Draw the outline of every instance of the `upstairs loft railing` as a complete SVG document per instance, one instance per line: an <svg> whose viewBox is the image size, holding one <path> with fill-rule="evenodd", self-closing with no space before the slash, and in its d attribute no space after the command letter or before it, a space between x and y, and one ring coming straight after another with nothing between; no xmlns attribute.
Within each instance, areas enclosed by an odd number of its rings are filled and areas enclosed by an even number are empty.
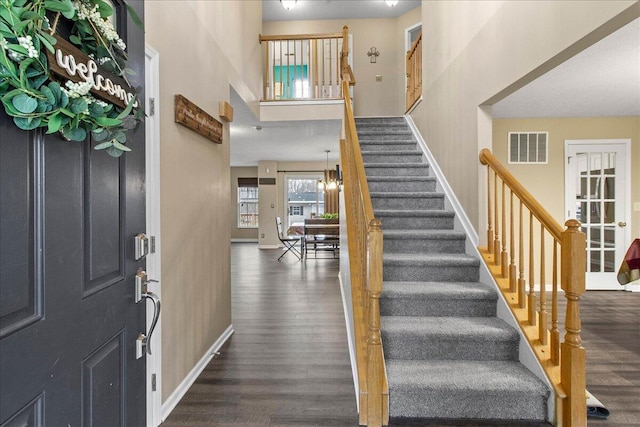
<svg viewBox="0 0 640 427"><path fill-rule="evenodd" d="M381 338L379 300L382 289L382 269L383 241L381 223L374 215L359 144L351 100L348 91L350 82L355 82L345 55L343 63L343 76L342 91L344 95L345 107L344 127L345 139L341 140L341 158L343 173L346 210L346 218L353 311L358 382L359 425L376 426L387 425L389 421L389 394Z"/></svg>
<svg viewBox="0 0 640 427"><path fill-rule="evenodd" d="M342 32L318 34L292 35L260 35L260 42L263 47L264 76L263 101L334 99L342 99L343 63L343 57L348 57L348 29L345 25ZM352 73L348 72L350 79L355 83Z"/></svg>
<svg viewBox="0 0 640 427"><path fill-rule="evenodd" d="M422 32L413 43L406 55L406 75L407 79L406 100L406 108L405 112L409 111L419 99L422 94Z"/></svg>
<svg viewBox="0 0 640 427"><path fill-rule="evenodd" d="M554 388L556 396L556 415L555 424L569 427L586 425L586 373L585 350L581 345L581 321L579 311L579 300L585 289L586 253L585 235L580 231L581 223L576 220L568 220L563 228L488 150L484 149L480 154L480 162L488 167L488 208L487 247L479 248L482 255ZM563 290L566 300L566 310L562 319L559 310L559 287ZM564 323L564 342L561 343L560 325Z"/></svg>

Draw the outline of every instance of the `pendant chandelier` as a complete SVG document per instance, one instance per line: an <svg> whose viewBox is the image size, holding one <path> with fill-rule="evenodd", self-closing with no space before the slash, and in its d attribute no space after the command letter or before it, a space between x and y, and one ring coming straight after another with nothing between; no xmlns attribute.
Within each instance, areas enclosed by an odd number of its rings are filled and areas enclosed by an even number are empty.
<svg viewBox="0 0 640 427"><path fill-rule="evenodd" d="M327 158L326 164L326 168L324 171L324 179L318 181L318 189L328 191L334 190L338 188L337 171L329 170L329 162L328 158L330 150L325 150Z"/></svg>

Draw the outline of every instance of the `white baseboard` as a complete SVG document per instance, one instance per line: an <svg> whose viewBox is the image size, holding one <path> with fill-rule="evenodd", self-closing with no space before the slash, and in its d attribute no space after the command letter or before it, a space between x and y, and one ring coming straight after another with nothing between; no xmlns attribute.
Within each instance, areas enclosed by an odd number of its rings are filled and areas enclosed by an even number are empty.
<svg viewBox="0 0 640 427"><path fill-rule="evenodd" d="M164 422L176 406L211 360L213 358L213 354L219 350L222 346L234 332L233 326L231 324L205 353L191 371L183 380L162 405L161 412L161 421Z"/></svg>
<svg viewBox="0 0 640 427"><path fill-rule="evenodd" d="M256 238L231 238L231 243L258 243L258 239Z"/></svg>
<svg viewBox="0 0 640 427"><path fill-rule="evenodd" d="M346 304L345 293L343 286L342 276L338 275L343 305L343 309L345 318L345 324L347 333L348 345L351 366L354 385L355 397L358 414L359 412L359 397L358 399L359 391L359 387L357 367L357 363L356 352L354 344L354 338L351 333L351 329L349 323L349 313L348 308Z"/></svg>
<svg viewBox="0 0 640 427"><path fill-rule="evenodd" d="M281 247L282 246L276 245L258 245L258 249L277 249Z"/></svg>

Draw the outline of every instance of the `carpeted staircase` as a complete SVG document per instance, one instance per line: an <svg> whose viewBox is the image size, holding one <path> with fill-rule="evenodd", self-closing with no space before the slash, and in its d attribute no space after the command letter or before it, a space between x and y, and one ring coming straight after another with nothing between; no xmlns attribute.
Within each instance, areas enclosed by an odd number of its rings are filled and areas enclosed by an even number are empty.
<svg viewBox="0 0 640 427"><path fill-rule="evenodd" d="M519 349L519 333L496 315L497 291L490 285L479 282L479 258L465 254L465 233L454 230L455 212L445 209L445 195L436 190L437 184L404 118L357 118L356 124L375 214L382 222L384 243L384 280L381 301L382 338L389 384L390 418L468 419L542 421L547 419L548 387L518 361Z"/></svg>

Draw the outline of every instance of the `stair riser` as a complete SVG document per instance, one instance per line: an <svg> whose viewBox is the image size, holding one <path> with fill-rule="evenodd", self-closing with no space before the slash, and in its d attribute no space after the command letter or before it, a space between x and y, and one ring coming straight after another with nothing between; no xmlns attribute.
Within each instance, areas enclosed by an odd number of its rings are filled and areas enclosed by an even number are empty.
<svg viewBox="0 0 640 427"><path fill-rule="evenodd" d="M414 167L389 167L365 166L366 174L368 177L381 176L429 176L429 166L425 164L424 166Z"/></svg>
<svg viewBox="0 0 640 427"><path fill-rule="evenodd" d="M525 420L543 421L539 414L547 414L546 399L541 396L506 393L498 393L475 392L464 390L398 390L390 388L389 396L390 416L395 417L432 418L446 419Z"/></svg>
<svg viewBox="0 0 640 427"><path fill-rule="evenodd" d="M385 152L377 153L369 153L363 154L363 161L365 165L371 163L400 163L404 164L409 163L419 163L423 162L423 157L421 153L417 152L410 154L397 154Z"/></svg>
<svg viewBox="0 0 640 427"><path fill-rule="evenodd" d="M393 181L389 182L369 181L369 192L418 192L435 191L436 187L436 181Z"/></svg>
<svg viewBox="0 0 640 427"><path fill-rule="evenodd" d="M374 210L381 209L405 209L409 210L416 209L444 209L444 199L441 197L431 197L427 198L421 197L412 198L408 197L373 197L371 198Z"/></svg>
<svg viewBox="0 0 640 427"><path fill-rule="evenodd" d="M441 299L419 298L414 297L408 298L386 298L383 291L380 301L381 316L429 316L454 317L458 316L463 317L492 317L496 315L496 301L493 299L471 299L467 300L453 299Z"/></svg>
<svg viewBox="0 0 640 427"><path fill-rule="evenodd" d="M382 222L383 226L383 230L400 229L408 230L431 229L445 229L449 230L453 229L454 223L453 218L441 217L402 217L384 216L376 215Z"/></svg>
<svg viewBox="0 0 640 427"><path fill-rule="evenodd" d="M362 135L359 131L358 136L359 140L376 141L404 141L412 139L413 134L406 132L390 133L381 134L362 132Z"/></svg>
<svg viewBox="0 0 640 427"><path fill-rule="evenodd" d="M478 281L479 275L479 271L478 266L458 266L454 265L439 266L412 265L384 263L383 270L383 280L388 281L449 281L472 282Z"/></svg>
<svg viewBox="0 0 640 427"><path fill-rule="evenodd" d="M426 238L422 239L390 238L385 236L383 241L384 243L384 253L441 253L452 254L465 252L465 239L432 239Z"/></svg>
<svg viewBox="0 0 640 427"><path fill-rule="evenodd" d="M405 142L395 143L388 142L386 143L368 143L360 141L360 146L362 151L374 151L389 152L401 150L415 150L417 146L415 142L411 142L403 143Z"/></svg>
<svg viewBox="0 0 640 427"><path fill-rule="evenodd" d="M357 126L366 126L371 125L375 126L386 125L406 125L406 120L402 117L362 117L360 118L356 118L355 121Z"/></svg>
<svg viewBox="0 0 640 427"><path fill-rule="evenodd" d="M404 132L402 133L411 133L410 129L409 129L406 124L401 124L391 123L380 126L380 125L365 124L357 125L357 132L366 134L377 133L383 134Z"/></svg>
<svg viewBox="0 0 640 427"><path fill-rule="evenodd" d="M485 337L479 336L471 337L453 336L446 339L440 336L431 336L423 334L413 334L408 332L395 334L386 333L383 328L382 333L385 358L409 360L445 360L452 359L457 360L512 361L518 359L518 336L511 340L489 340Z"/></svg>

